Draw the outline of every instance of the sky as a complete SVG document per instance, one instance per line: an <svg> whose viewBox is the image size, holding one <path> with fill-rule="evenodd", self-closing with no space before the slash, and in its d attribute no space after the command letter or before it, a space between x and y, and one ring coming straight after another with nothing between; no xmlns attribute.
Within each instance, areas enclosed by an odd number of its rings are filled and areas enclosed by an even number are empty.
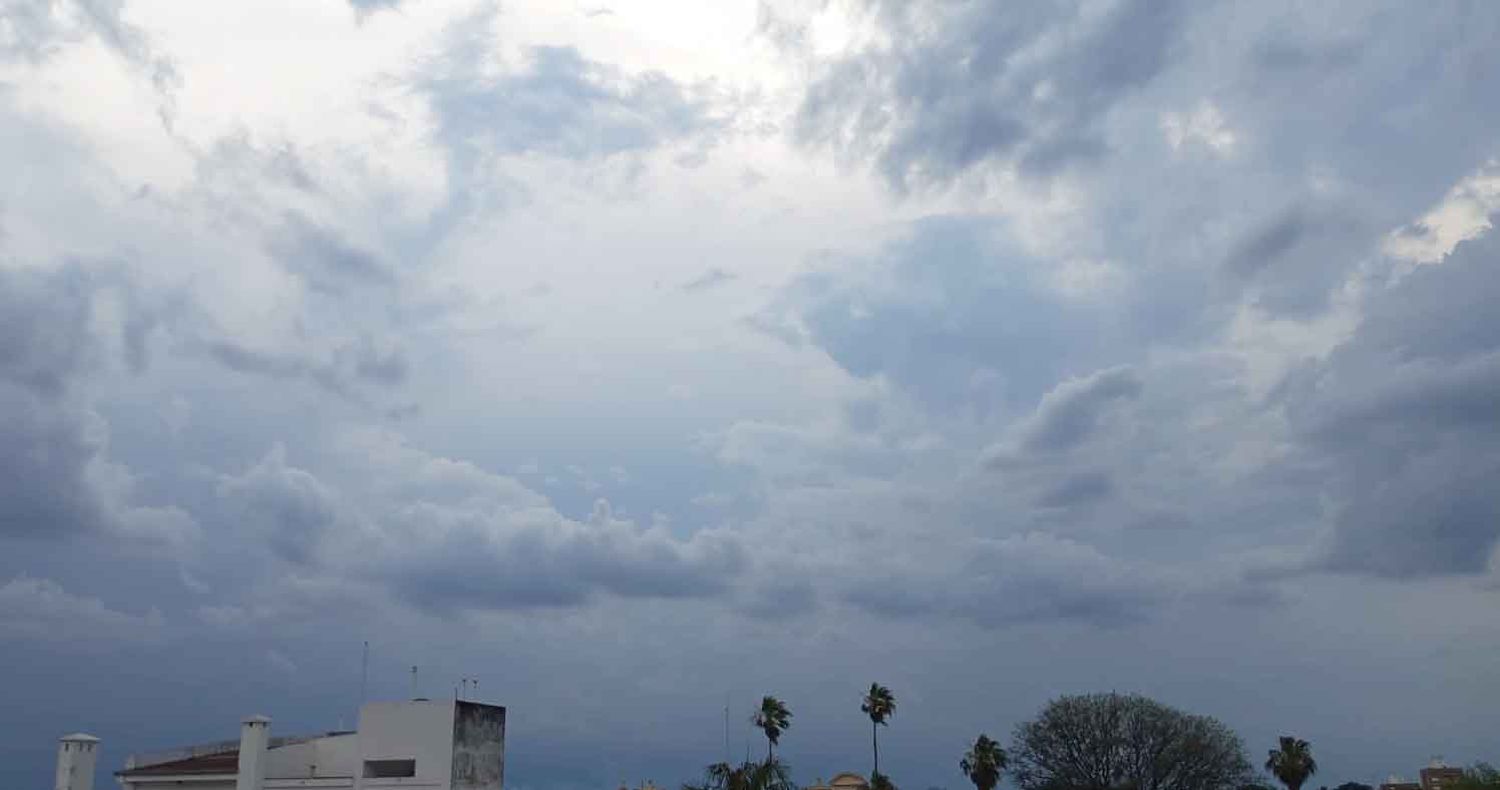
<svg viewBox="0 0 1500 790"><path fill-rule="evenodd" d="M1284 733L1311 741L1326 785L1413 775L1435 754L1454 764L1500 759L1500 310L1500 46L1500 3L899 0L203 0L0 0L0 523L0 787L46 787L57 736L83 729L104 739L99 789L128 753L235 737L241 716L262 712L280 735L351 726L360 701L361 644L370 643L368 698L427 696L479 678L478 698L509 707L507 783L517 790L677 786L711 762L764 749L746 722L761 694L782 697L795 715L780 751L800 783L869 766L869 725L858 705L870 681L892 688L898 712L881 734L882 769L906 790L965 787L957 760L980 731L1002 739L1058 694L1122 690L1225 721L1256 758Z"/></svg>

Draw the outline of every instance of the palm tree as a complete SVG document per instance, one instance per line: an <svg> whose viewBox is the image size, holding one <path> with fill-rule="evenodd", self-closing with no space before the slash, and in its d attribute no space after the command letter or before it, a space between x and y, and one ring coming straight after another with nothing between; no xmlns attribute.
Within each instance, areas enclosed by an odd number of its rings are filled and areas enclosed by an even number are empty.
<svg viewBox="0 0 1500 790"><path fill-rule="evenodd" d="M783 702L772 696L763 696L760 709L753 715L752 722L764 732L768 740L768 748L767 765L773 761L773 747L779 743L779 736L790 727L791 714Z"/></svg>
<svg viewBox="0 0 1500 790"><path fill-rule="evenodd" d="M975 786L977 790L993 790L997 785L1003 771L1008 766L1008 757L1005 751L1000 745L985 734L981 733L960 762L960 768Z"/></svg>
<svg viewBox="0 0 1500 790"><path fill-rule="evenodd" d="M1299 790L1308 777L1317 772L1317 764L1310 750L1310 744L1306 741L1290 736L1280 736L1279 741L1279 748L1270 750L1265 768L1280 780L1290 790Z"/></svg>
<svg viewBox="0 0 1500 790"><path fill-rule="evenodd" d="M874 756L874 769L872 773L872 784L880 775L878 764L878 726L886 725L888 717L892 716L895 712L896 704L890 689L877 683L872 683L864 696L861 709L870 719L872 723L872 745Z"/></svg>
<svg viewBox="0 0 1500 790"><path fill-rule="evenodd" d="M772 762L758 764L747 762L735 767L723 762L708 766L703 784L698 785L684 784L681 790L794 790L787 768L782 763Z"/></svg>

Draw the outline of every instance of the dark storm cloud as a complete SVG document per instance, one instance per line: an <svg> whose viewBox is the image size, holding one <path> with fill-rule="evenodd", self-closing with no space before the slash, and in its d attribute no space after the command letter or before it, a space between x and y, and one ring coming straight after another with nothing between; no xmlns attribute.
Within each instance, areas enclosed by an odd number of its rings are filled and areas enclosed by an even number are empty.
<svg viewBox="0 0 1500 790"><path fill-rule="evenodd" d="M1369 301L1361 326L1326 362L1302 369L1288 389L1286 407L1308 456L1322 468L1333 507L1334 527L1325 562L1332 569L1398 577L1484 572L1500 537L1500 399L1500 320L1493 306L1500 297L1500 241L1491 233L1459 246L1443 263L1420 267Z"/></svg>
<svg viewBox="0 0 1500 790"><path fill-rule="evenodd" d="M163 539L183 538L193 528L190 518L175 509L140 508L130 503L130 474L107 458L108 426L82 399L80 383L106 361L107 345L96 331L95 300L108 293L130 293L118 276L106 268L91 272L79 265L69 264L50 270L0 270L0 533L13 536L58 537L101 531ZM131 312L135 302L128 298L121 300L127 314L119 328L128 365L145 365L141 327L151 321Z"/></svg>
<svg viewBox="0 0 1500 790"><path fill-rule="evenodd" d="M58 536L99 529L105 522L107 503L90 475L105 446L98 426L87 412L48 405L34 394L20 391L9 385L0 384L0 483L0 532L9 535L34 536Z"/></svg>
<svg viewBox="0 0 1500 790"><path fill-rule="evenodd" d="M888 181L898 189L947 181L971 167L990 161L1013 162L1021 171L1044 176L1075 163L1098 159L1108 151L1099 122L1117 101L1154 79L1164 68L1188 7L1181 3L1132 0L1112 4L1102 13L1084 3L1003 3L991 0L957 5L931 2L873 3L888 29L899 31L890 47L869 48L832 62L809 86L798 113L796 135L802 143L830 146L846 154L872 157Z"/></svg>

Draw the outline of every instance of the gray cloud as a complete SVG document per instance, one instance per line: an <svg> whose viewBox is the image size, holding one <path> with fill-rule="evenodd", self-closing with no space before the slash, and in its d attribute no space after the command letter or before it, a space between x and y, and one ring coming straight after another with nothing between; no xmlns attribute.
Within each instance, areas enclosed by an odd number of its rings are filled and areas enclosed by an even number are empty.
<svg viewBox="0 0 1500 790"><path fill-rule="evenodd" d="M1142 385L1135 371L1128 367L1118 367L1097 372L1085 377L1064 381L1044 397L1030 421L1021 428L1021 445L1024 450L1035 452L1051 452L1069 450L1085 442L1097 427L1106 409L1114 403L1135 398L1141 393Z"/></svg>
<svg viewBox="0 0 1500 790"><path fill-rule="evenodd" d="M368 335L336 346L321 359L296 351L264 350L256 349L229 338L222 338L206 341L204 347L208 355L221 364L237 372L282 380L305 380L329 392L362 402L354 384L364 382L386 388L399 386L406 381L410 368L405 352L395 346L380 349Z"/></svg>
<svg viewBox="0 0 1500 790"><path fill-rule="evenodd" d="M1249 231L1231 250L1224 265L1235 276L1252 281L1257 305L1273 313L1305 317L1314 315L1326 308L1330 291L1342 282L1353 259L1372 246L1377 235L1351 215L1326 207L1295 206L1281 212L1264 224Z"/></svg>
<svg viewBox="0 0 1500 790"><path fill-rule="evenodd" d="M95 532L174 542L187 538L197 526L179 509L142 507L131 502L134 482L128 470L107 458L108 425L82 398L79 385L105 362L108 348L96 332L95 300L112 277L107 271L97 277L75 264L48 270L0 270L0 532L13 536L58 537ZM144 319L126 316L119 327L127 359L143 364L144 351L130 338Z"/></svg>
<svg viewBox="0 0 1500 790"><path fill-rule="evenodd" d="M71 379L96 358L99 351L88 328L92 315L92 300L96 285L86 270L76 266L68 266L53 272L0 270L0 380L22 386L40 395L54 398L64 394Z"/></svg>
<svg viewBox="0 0 1500 790"><path fill-rule="evenodd" d="M1301 440L1301 448L1324 473L1335 521L1325 563L1333 569L1400 577L1485 572L1500 540L1500 494L1493 483L1500 471L1500 351L1500 326L1491 307L1500 294L1495 268L1500 259L1500 244L1492 233L1461 245L1440 264L1421 267L1368 301L1361 326L1326 362L1300 370L1286 397L1286 407Z"/></svg>
<svg viewBox="0 0 1500 790"><path fill-rule="evenodd" d="M63 642L76 644L128 642L158 638L166 626L162 613L154 609L140 615L132 614L111 609L101 600L71 593L53 580L21 575L0 586L0 632L11 638L43 642Z"/></svg>
<svg viewBox="0 0 1500 790"><path fill-rule="evenodd" d="M238 527L249 530L284 560L303 565L312 563L322 535L335 527L340 508L333 492L308 471L287 465L285 446L277 445L262 460L239 476L221 476L216 488L218 495L233 506Z"/></svg>
<svg viewBox="0 0 1500 790"><path fill-rule="evenodd" d="M404 0L348 0L349 4L355 11L357 16L361 19L379 11L397 9Z"/></svg>
<svg viewBox="0 0 1500 790"><path fill-rule="evenodd" d="M1179 593L1179 586L1157 572L1108 557L1092 547L1039 532L981 541L967 547L962 565L940 579L894 573L882 574L879 582L856 583L845 592L845 601L882 616L903 618L939 615L962 617L989 628L1034 621L1077 620L1103 626L1116 626L1137 621Z"/></svg>
<svg viewBox="0 0 1500 790"><path fill-rule="evenodd" d="M573 522L546 508L496 516L445 507L434 502L415 503L404 509L398 530L415 538L421 530L428 536L397 552L380 572L389 577L400 595L425 606L442 608L501 609L580 606L601 595L653 599L699 598L723 595L743 564L742 551L733 540L702 533L683 543L655 529L640 530L631 521L614 518L607 503L600 501L588 522Z"/></svg>
<svg viewBox="0 0 1500 790"><path fill-rule="evenodd" d="M279 447L241 475L220 476L216 493L231 506L255 545L263 545L291 563L317 566L322 576L376 585L429 611L492 610L582 606L607 596L631 599L683 599L721 596L731 589L747 559L735 535L702 530L682 539L660 525L643 526L615 515L608 501L598 500L586 520L563 517L546 498L513 479L412 448L391 433L361 432L338 445L346 468L359 471L350 482L336 486L286 462L285 451Z"/></svg>
<svg viewBox="0 0 1500 790"><path fill-rule="evenodd" d="M571 47L534 47L528 51L526 64L491 77L481 70L489 54L485 34L491 16L483 12L455 30L441 66L417 80L439 120L439 137L465 161L476 162L486 157L537 153L575 159L593 158L649 149L687 135L712 132L717 126L708 97L655 71L633 76L587 58Z"/></svg>
<svg viewBox="0 0 1500 790"><path fill-rule="evenodd" d="M697 292L706 291L733 281L738 276L719 267L712 267L700 275L682 284L681 289L688 292Z"/></svg>
<svg viewBox="0 0 1500 790"><path fill-rule="evenodd" d="M1038 505L1049 508L1068 508L1092 505L1108 498L1114 491L1113 479L1106 473L1098 471L1084 471L1072 474L1043 494L1037 501Z"/></svg>
<svg viewBox="0 0 1500 790"><path fill-rule="evenodd" d="M948 181L968 168L994 161L1012 163L1024 172L1046 175L1072 164L1097 159L1109 149L1099 125L1114 104L1156 77L1163 70L1187 9L1177 2L1128 1L1111 4L1102 14L1085 4L977 2L957 6L933 2L894 3L871 0L885 26L901 33L889 47L871 47L833 61L809 86L797 117L797 138L807 144L830 146L851 155L872 157L887 180L898 189Z"/></svg>
<svg viewBox="0 0 1500 790"><path fill-rule="evenodd" d="M754 325L778 336L811 340L850 373L862 377L885 376L940 408L965 407L983 416L997 404L1022 402L1041 395L1063 370L1103 351L1100 314L1067 303L1041 281L1042 271L1030 260L998 243L996 226L984 217L929 217L915 224L909 235L891 242L869 259L841 260L799 277L780 294L778 301L751 319Z"/></svg>
<svg viewBox="0 0 1500 790"><path fill-rule="evenodd" d="M486 4L450 29L442 48L427 67L411 79L414 90L426 98L436 121L434 139L445 153L449 187L446 205L434 215L429 235L440 236L474 211L508 205L526 190L497 172L498 162L505 157L540 155L578 161L591 161L642 154L673 142L693 139L700 155L722 126L707 89L683 86L658 71L632 75L588 58L570 46L530 47L524 64L506 66L497 74L490 62L495 56L489 31L499 11ZM626 167L632 178L641 166L638 162Z"/></svg>
<svg viewBox="0 0 1500 790"><path fill-rule="evenodd" d="M330 229L315 224L299 213L288 211L282 231L270 240L270 250L286 268L304 279L309 287L328 294L341 294L349 288L364 285L394 285L394 276L375 254L352 244Z"/></svg>

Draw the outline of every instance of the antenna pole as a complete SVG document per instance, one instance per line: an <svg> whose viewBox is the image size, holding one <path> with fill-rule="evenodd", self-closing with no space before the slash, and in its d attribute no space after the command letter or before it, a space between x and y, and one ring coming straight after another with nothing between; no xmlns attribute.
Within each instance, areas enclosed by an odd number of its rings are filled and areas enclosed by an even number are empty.
<svg viewBox="0 0 1500 790"><path fill-rule="evenodd" d="M411 699L415 700L418 696L418 667L414 664L411 668Z"/></svg>
<svg viewBox="0 0 1500 790"><path fill-rule="evenodd" d="M364 706L367 701L368 668L369 660L369 644L367 640L363 642L362 665L360 692L360 709Z"/></svg>

